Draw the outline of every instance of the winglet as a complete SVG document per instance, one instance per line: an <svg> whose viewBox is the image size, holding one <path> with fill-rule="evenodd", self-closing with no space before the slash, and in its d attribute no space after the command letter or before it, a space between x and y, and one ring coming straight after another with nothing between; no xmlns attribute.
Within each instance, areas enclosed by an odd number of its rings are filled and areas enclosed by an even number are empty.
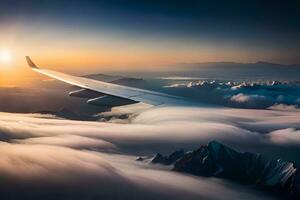
<svg viewBox="0 0 300 200"><path fill-rule="evenodd" d="M28 64L31 68L38 68L30 58L31 57L27 56L25 57Z"/></svg>

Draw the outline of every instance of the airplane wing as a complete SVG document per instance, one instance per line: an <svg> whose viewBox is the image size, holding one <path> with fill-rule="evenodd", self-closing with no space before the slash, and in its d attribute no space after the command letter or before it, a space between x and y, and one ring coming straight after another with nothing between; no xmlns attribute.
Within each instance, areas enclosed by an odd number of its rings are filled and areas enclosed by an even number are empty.
<svg viewBox="0 0 300 200"><path fill-rule="evenodd" d="M175 96L153 91L124 86L120 85L87 78L83 77L79 77L58 72L50 70L44 69L39 68L30 58L31 57L26 56L27 63L31 68L34 71L45 75L61 81L81 88L80 90L74 91L69 93L70 96L88 98L87 103L100 106L118 106L125 105L142 102L148 104L152 105L171 104L177 104L186 100L181 97Z"/></svg>

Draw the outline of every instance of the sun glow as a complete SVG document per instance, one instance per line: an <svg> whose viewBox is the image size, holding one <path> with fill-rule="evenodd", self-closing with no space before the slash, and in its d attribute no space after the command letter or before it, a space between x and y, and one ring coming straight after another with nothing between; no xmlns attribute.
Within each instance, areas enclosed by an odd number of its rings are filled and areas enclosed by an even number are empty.
<svg viewBox="0 0 300 200"><path fill-rule="evenodd" d="M6 64L11 62L12 58L10 51L6 50L1 50L0 53L0 62Z"/></svg>

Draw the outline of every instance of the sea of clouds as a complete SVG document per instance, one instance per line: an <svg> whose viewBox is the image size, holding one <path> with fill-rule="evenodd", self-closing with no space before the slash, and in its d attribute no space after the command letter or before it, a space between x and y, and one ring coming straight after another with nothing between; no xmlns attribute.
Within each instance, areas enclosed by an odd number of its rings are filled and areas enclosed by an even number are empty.
<svg viewBox="0 0 300 200"><path fill-rule="evenodd" d="M0 113L0 198L5 199L158 199L274 199L275 197L236 183L214 178L197 177L173 172L162 166L149 164L148 161L142 162L134 161L139 156L154 156L156 152L169 153L180 148L191 150L212 140L220 141L238 150L261 153L271 158L281 158L288 161L293 161L296 166L300 167L300 113L299 109L274 109L266 110L206 107L170 107L160 106L131 116L127 119L112 118L107 122L90 122L66 120L52 115ZM119 116L124 110L115 107L112 111L103 115Z"/></svg>

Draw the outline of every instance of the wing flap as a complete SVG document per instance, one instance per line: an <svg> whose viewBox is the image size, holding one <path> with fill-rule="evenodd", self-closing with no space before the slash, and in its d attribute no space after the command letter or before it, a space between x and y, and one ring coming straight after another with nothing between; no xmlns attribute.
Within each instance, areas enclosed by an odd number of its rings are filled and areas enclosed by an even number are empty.
<svg viewBox="0 0 300 200"><path fill-rule="evenodd" d="M90 99L86 102L89 104L99 106L105 107L109 107L120 106L134 104L139 102L137 102L132 100L119 97L104 95L106 96L101 96L96 98Z"/></svg>

